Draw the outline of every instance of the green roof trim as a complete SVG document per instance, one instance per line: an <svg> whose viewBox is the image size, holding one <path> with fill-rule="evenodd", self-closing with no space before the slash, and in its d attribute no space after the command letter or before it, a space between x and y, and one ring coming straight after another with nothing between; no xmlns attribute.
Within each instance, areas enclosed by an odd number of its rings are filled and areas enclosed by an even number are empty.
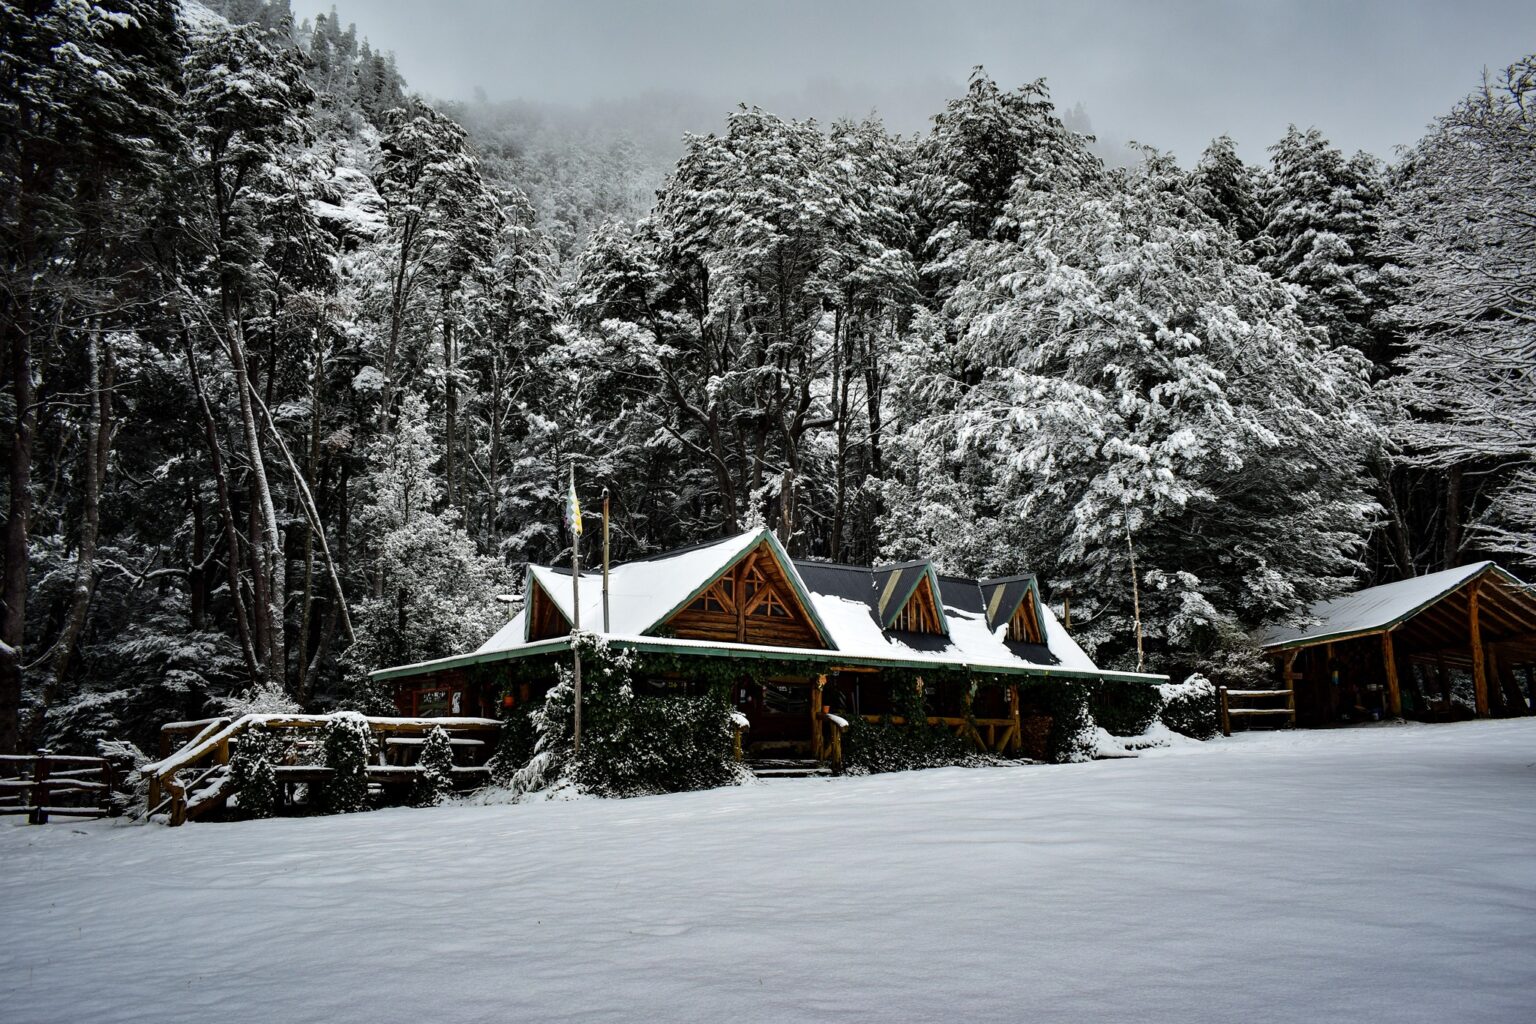
<svg viewBox="0 0 1536 1024"><path fill-rule="evenodd" d="M1048 666L1007 666L911 658L890 658L840 653L834 650L811 649L763 648L741 645L723 646L695 641L610 636L605 639L609 644L646 653L693 654L699 656L796 663L817 662L868 668L897 668L970 671L975 673L1038 678L1055 678L1075 680L1120 680L1156 684L1168 681L1168 676L1159 674L1059 668ZM560 637L512 649L451 657L375 671L369 677L380 682L501 661L565 652L570 649L570 637Z"/></svg>

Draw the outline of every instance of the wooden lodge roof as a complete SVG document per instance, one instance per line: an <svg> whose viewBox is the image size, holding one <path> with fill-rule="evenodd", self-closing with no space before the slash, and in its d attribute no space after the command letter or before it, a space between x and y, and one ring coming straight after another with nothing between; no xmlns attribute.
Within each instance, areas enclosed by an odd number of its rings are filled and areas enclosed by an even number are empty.
<svg viewBox="0 0 1536 1024"><path fill-rule="evenodd" d="M939 575L928 560L873 567L791 560L770 531L764 529L611 567L609 578L609 627L603 630L602 572L583 570L580 586L579 629L605 635L609 643L640 650L863 667L951 668L1007 674L1162 681L1164 676L1099 670L1040 600L1033 576L978 580ZM474 653L376 671L372 677L383 680L569 649L569 628L574 615L570 570L529 566L523 609ZM740 623L727 607L756 593L743 587L742 566L752 567L762 587L775 587L774 620L757 617L767 632L728 634L715 627ZM1017 614L1028 615L1037 644L1014 639L1008 626Z"/></svg>
<svg viewBox="0 0 1536 1024"><path fill-rule="evenodd" d="M1495 638L1524 639L1536 637L1536 590L1489 560L1357 591L1311 605L1298 622L1272 624L1254 634L1261 648L1267 651L1282 651L1391 631L1414 619L1417 632L1433 632L1450 647L1466 634L1470 610L1470 594L1475 584L1482 591L1481 604L1488 632Z"/></svg>

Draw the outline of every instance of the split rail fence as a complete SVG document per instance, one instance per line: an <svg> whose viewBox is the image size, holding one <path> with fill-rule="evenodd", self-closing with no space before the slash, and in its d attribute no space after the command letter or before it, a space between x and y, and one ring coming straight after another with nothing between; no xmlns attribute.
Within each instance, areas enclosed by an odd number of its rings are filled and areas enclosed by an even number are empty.
<svg viewBox="0 0 1536 1024"><path fill-rule="evenodd" d="M0 815L26 814L30 824L46 824L52 816L98 818L113 813L111 797L115 780L114 769L109 760L97 756L54 755L45 748L31 755L0 755Z"/></svg>

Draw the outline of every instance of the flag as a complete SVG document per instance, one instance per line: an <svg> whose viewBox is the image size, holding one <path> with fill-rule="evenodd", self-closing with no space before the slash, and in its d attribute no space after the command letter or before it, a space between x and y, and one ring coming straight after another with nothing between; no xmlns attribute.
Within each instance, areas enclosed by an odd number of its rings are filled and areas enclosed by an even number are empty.
<svg viewBox="0 0 1536 1024"><path fill-rule="evenodd" d="M566 524L573 537L579 537L583 534L582 515L579 500L576 492L573 466L565 514Z"/></svg>

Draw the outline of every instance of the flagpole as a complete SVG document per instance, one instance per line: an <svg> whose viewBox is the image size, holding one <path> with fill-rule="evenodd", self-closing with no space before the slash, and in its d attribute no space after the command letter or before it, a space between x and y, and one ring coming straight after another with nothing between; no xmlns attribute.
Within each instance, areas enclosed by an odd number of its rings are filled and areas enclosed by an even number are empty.
<svg viewBox="0 0 1536 1024"><path fill-rule="evenodd" d="M606 486L603 490L603 508L602 517L603 539L603 568L602 587L603 631L605 635L609 633L610 629L609 596L609 490Z"/></svg>
<svg viewBox="0 0 1536 1024"><path fill-rule="evenodd" d="M579 754L582 722L582 695L581 658L576 636L580 628L579 587L580 568L579 553L580 530L579 523L579 506L575 505L575 469L573 460L570 467L570 499L572 503L570 524L572 544L572 590L573 594L572 617L572 638L574 710L573 754Z"/></svg>

